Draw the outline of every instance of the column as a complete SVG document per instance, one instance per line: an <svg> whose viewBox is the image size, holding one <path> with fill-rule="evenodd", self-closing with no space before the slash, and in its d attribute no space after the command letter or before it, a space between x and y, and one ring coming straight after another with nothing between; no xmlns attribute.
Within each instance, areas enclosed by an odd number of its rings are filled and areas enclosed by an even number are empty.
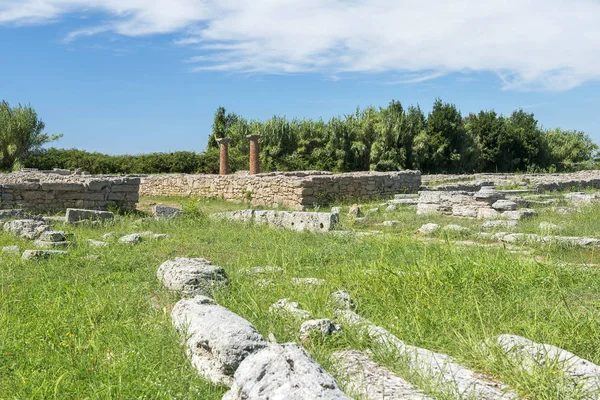
<svg viewBox="0 0 600 400"><path fill-rule="evenodd" d="M229 138L217 138L216 140L220 145L220 156L219 171L220 175L225 175L229 174L228 148L228 143L232 140Z"/></svg>
<svg viewBox="0 0 600 400"><path fill-rule="evenodd" d="M261 136L259 135L249 135L247 136L250 141L250 163L249 168L250 170L250 174L256 174L260 173L259 150L259 145L258 141Z"/></svg>

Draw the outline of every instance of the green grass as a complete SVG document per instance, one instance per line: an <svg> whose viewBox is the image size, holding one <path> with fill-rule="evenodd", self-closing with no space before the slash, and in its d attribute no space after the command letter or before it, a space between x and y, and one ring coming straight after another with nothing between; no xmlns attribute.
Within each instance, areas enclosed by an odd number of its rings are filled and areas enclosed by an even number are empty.
<svg viewBox="0 0 600 400"><path fill-rule="evenodd" d="M389 330L407 343L450 354L465 364L504 381L528 398L543 399L565 398L568 385L552 367L542 368L531 374L521 370L493 350L483 350L479 343L500 333L512 333L564 348L600 364L600 318L600 270L551 264L508 252L504 247L458 247L442 232L436 241L426 242L413 234L425 222L456 223L478 230L481 221L419 216L405 208L389 215L377 214L369 217L366 226L353 224L343 215L343 227L353 229L381 229L386 235L359 237L279 231L265 227L210 220L204 213L245 207L224 202L184 200L191 216L175 222L140 221L137 214L100 227L66 227L76 235L68 256L36 261L22 261L18 255L2 255L0 261L0 399L114 399L118 398L177 399L220 399L225 390L203 381L189 364L177 334L172 327L169 312L177 298L162 289L156 278L156 270L163 261L176 257L204 257L227 269L231 287L218 293L215 300L251 321L264 336L273 333L279 342L296 341L301 321L268 312L270 304L287 296L318 318L334 318L326 300L331 292L344 289L353 294L359 314ZM325 368L330 368L329 354L343 348L372 348L379 361L441 398L450 398L443 389L410 370L397 355L378 348L347 326L342 334L324 339L316 338L305 346ZM541 214L538 219L523 223L524 230L533 230L540 220L565 224L567 232L600 232L600 207L591 207L579 215L566 217ZM148 240L134 247L111 241L110 247L102 249L87 246L86 238L100 239L105 232L129 233L149 230L173 236L163 241ZM577 259L596 260L596 254L587 250L542 246L533 251L551 260ZM245 273L250 266L280 266L284 272L258 277ZM292 284L292 277L312 277L326 280L323 286L298 287ZM18 244L23 249L32 247L32 243L1 233L0 246ZM401 219L401 227L383 228L376 225L385 219ZM179 203L178 199L146 199L142 202ZM269 279L268 286L262 286L257 278Z"/></svg>

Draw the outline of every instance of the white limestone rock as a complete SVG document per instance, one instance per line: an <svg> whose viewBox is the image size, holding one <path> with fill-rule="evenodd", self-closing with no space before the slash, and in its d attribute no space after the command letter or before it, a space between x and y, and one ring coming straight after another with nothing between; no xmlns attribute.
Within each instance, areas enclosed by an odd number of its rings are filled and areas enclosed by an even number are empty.
<svg viewBox="0 0 600 400"><path fill-rule="evenodd" d="M430 235L439 230L440 229L440 225L433 223L423 224L419 229L418 232L425 235Z"/></svg>
<svg viewBox="0 0 600 400"><path fill-rule="evenodd" d="M300 319L309 319L311 315L309 311L300 309L297 302L292 302L289 298L285 298L279 300L273 304L269 307L269 311L273 313L284 314L290 315L295 318Z"/></svg>
<svg viewBox="0 0 600 400"><path fill-rule="evenodd" d="M331 294L328 301L333 308L337 310L351 310L355 309L355 303L350 294L350 293L344 290L340 290Z"/></svg>
<svg viewBox="0 0 600 400"><path fill-rule="evenodd" d="M492 204L492 208L499 211L512 211L517 209L517 203L513 201L509 200L498 200Z"/></svg>
<svg viewBox="0 0 600 400"><path fill-rule="evenodd" d="M310 336L313 332L320 332L324 336L329 336L335 333L338 333L342 331L341 325L333 323L330 319L319 319L317 320L310 320L303 322L300 328L299 334L299 338L302 343L304 343L309 340Z"/></svg>
<svg viewBox="0 0 600 400"><path fill-rule="evenodd" d="M187 296L192 295L199 295L211 296L214 290L218 290L226 287L229 283L228 277L223 267L211 265L210 261L200 258L175 258L177 259L165 261L157 270L157 277L162 284L169 290L175 291Z"/></svg>
<svg viewBox="0 0 600 400"><path fill-rule="evenodd" d="M130 234L120 237L119 240L120 243L133 244L137 244L142 242L143 240L141 235L136 233L132 233L134 234Z"/></svg>
<svg viewBox="0 0 600 400"><path fill-rule="evenodd" d="M482 228L485 231L500 229L513 230L517 228L518 222L514 220L491 220L483 223Z"/></svg>
<svg viewBox="0 0 600 400"><path fill-rule="evenodd" d="M3 227L4 231L8 232L21 237L27 239L33 240L38 238L42 233L52 229L41 220L26 219L24 220L14 220L6 222Z"/></svg>

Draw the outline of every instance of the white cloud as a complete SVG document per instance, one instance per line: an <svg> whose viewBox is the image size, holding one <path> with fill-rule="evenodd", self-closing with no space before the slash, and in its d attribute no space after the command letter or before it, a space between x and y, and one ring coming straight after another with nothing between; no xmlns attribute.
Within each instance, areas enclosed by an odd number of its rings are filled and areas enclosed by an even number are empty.
<svg viewBox="0 0 600 400"><path fill-rule="evenodd" d="M71 33L66 39L108 31L127 36L136 36L169 33L180 35L176 43L190 48L191 55L198 54L196 70L208 70L277 73L320 72L327 76L341 76L345 73L368 73L391 72L407 76L404 82L430 79L454 72L493 72L501 78L506 89L567 90L589 81L600 79L600 0L393 0L55 0L0 0L0 24L26 24L54 22L75 12L79 14L104 13L101 26L90 25Z"/></svg>

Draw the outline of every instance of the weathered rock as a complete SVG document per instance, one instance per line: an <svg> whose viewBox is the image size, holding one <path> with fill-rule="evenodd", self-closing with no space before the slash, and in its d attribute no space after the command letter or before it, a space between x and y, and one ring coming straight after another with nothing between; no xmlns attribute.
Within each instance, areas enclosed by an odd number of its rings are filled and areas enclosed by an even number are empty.
<svg viewBox="0 0 600 400"><path fill-rule="evenodd" d="M184 215L184 211L179 208L169 206L161 205L155 205L152 209L152 215L157 218L173 219L178 217Z"/></svg>
<svg viewBox="0 0 600 400"><path fill-rule="evenodd" d="M331 211L334 214L338 214L338 216L341 212L341 207L333 207L332 206Z"/></svg>
<svg viewBox="0 0 600 400"><path fill-rule="evenodd" d="M575 383L580 384L585 390L600 391L600 367L590 361L583 359L568 351L548 344L540 344L520 336L504 334L499 336L496 341L500 348L516 359L527 370L531 371L538 367L547 363L557 363L563 371L566 376L571 378Z"/></svg>
<svg viewBox="0 0 600 400"><path fill-rule="evenodd" d="M567 215L571 213L575 213L579 211L579 210L575 208L565 207L556 207L551 210L561 215Z"/></svg>
<svg viewBox="0 0 600 400"><path fill-rule="evenodd" d="M503 200L505 196L503 193L499 192L492 186L483 186L478 192L474 193L473 197L476 201L485 202L489 203L490 205L495 203L499 200Z"/></svg>
<svg viewBox="0 0 600 400"><path fill-rule="evenodd" d="M326 281L322 279L308 277L306 278L301 278L293 277L295 278L291 278L292 283L296 285L313 286L320 286L326 283Z"/></svg>
<svg viewBox="0 0 600 400"><path fill-rule="evenodd" d="M43 216L42 219L45 223L51 224L58 223L65 223L66 221L66 217L64 216Z"/></svg>
<svg viewBox="0 0 600 400"><path fill-rule="evenodd" d="M300 341L304 343L309 339L311 334L318 331L324 336L329 336L335 333L342 332L342 327L338 324L334 324L331 320L327 319L320 319L316 320L310 320L306 321L302 324L300 328L299 335Z"/></svg>
<svg viewBox="0 0 600 400"><path fill-rule="evenodd" d="M335 309L340 310L352 310L355 308L355 304L349 292L344 290L340 290L331 294L329 298L329 302Z"/></svg>
<svg viewBox="0 0 600 400"><path fill-rule="evenodd" d="M351 400L339 388L334 379L318 364L312 358L307 352L295 343L289 343L281 345L272 344L250 355L241 363L234 376L234 381L230 391L224 395L223 400L279 399L292 400Z"/></svg>
<svg viewBox="0 0 600 400"><path fill-rule="evenodd" d="M450 225L446 225L443 229L444 231L461 232L470 232L470 230L469 228L454 224L448 224Z"/></svg>
<svg viewBox="0 0 600 400"><path fill-rule="evenodd" d="M368 210L367 209L366 214L367 216L378 213L381 210L378 208L372 208Z"/></svg>
<svg viewBox="0 0 600 400"><path fill-rule="evenodd" d="M389 201L388 204L393 205L416 205L419 203L418 198L407 198L403 199L394 199Z"/></svg>
<svg viewBox="0 0 600 400"><path fill-rule="evenodd" d="M297 302L291 302L289 298L285 298L279 300L273 304L269 307L269 311L275 313L279 313L288 314L298 319L308 319L311 315L309 311L300 309Z"/></svg>
<svg viewBox="0 0 600 400"><path fill-rule="evenodd" d="M67 251L55 250L25 250L22 255L22 259L25 260L40 258L48 258L52 256L63 255L65 255L69 253Z"/></svg>
<svg viewBox="0 0 600 400"><path fill-rule="evenodd" d="M257 224L266 224L278 228L283 228L298 231L325 232L332 231L339 220L339 214L320 212L294 212L266 210L244 210L238 211L213 214L214 217L223 218L238 221L253 221Z"/></svg>
<svg viewBox="0 0 600 400"><path fill-rule="evenodd" d="M67 208L66 213L66 223L73 223L83 221L100 221L113 220L115 215L111 212L106 211L90 210L70 208Z"/></svg>
<svg viewBox="0 0 600 400"><path fill-rule="evenodd" d="M103 240L108 240L116 236L116 232L109 232L107 233L102 236Z"/></svg>
<svg viewBox="0 0 600 400"><path fill-rule="evenodd" d="M590 204L598 201L598 198L596 194L588 194L581 192L575 192L566 194L565 193L565 198L570 200L574 204L578 206L582 206Z"/></svg>
<svg viewBox="0 0 600 400"><path fill-rule="evenodd" d="M561 230L561 227L558 225L544 221L539 224L539 230L546 232L557 231Z"/></svg>
<svg viewBox="0 0 600 400"><path fill-rule="evenodd" d="M40 220L24 219L26 220L15 220L9 221L4 224L4 231L20 236L20 237L32 240L37 238L44 232L51 229L50 227Z"/></svg>
<svg viewBox="0 0 600 400"><path fill-rule="evenodd" d="M382 225L388 227L393 227L401 224L401 222L397 220L388 220L383 222Z"/></svg>
<svg viewBox="0 0 600 400"><path fill-rule="evenodd" d="M501 241L508 243L533 242L538 242L542 241L542 239L539 235L522 233L512 233L510 234L504 235L501 239Z"/></svg>
<svg viewBox="0 0 600 400"><path fill-rule="evenodd" d="M193 298L181 300L176 303L171 313L174 325L177 329L185 335L188 353L191 358L192 363L199 373L214 383L232 384L231 377L238 368L241 362L251 354L266 347L268 343L249 322L226 308L219 305L213 300L204 296L197 296Z"/></svg>
<svg viewBox="0 0 600 400"><path fill-rule="evenodd" d="M518 396L510 391L504 385L487 379L459 364L450 356L406 344L384 328L373 324L352 311L346 310L336 311L336 315L348 324L353 325L360 329L363 334L388 349L395 352L404 359L410 368L420 374L430 377L446 391L455 396L462 398L471 398L491 400L496 399L513 399Z"/></svg>
<svg viewBox="0 0 600 400"><path fill-rule="evenodd" d="M106 242L96 240L92 239L88 239L88 244L89 242L90 246L97 247L104 247L108 246L108 243Z"/></svg>
<svg viewBox="0 0 600 400"><path fill-rule="evenodd" d="M506 211L501 214L501 217L504 218L511 220L520 220L528 218L535 217L538 215L537 211L530 209L519 209L521 210L510 211Z"/></svg>
<svg viewBox="0 0 600 400"><path fill-rule="evenodd" d="M337 352L332 355L332 359L337 375L347 382L345 388L352 394L364 400L431 400L423 392L416 388L410 383L398 376L388 369L374 362L367 353L356 350L345 351Z"/></svg>
<svg viewBox="0 0 600 400"><path fill-rule="evenodd" d="M395 200L410 199L417 199L419 198L419 194L395 194L394 197Z"/></svg>
<svg viewBox="0 0 600 400"><path fill-rule="evenodd" d="M34 245L39 248L49 249L54 248L60 248L67 247L71 245L71 242L65 241L56 242L40 240L39 239L34 241Z"/></svg>
<svg viewBox="0 0 600 400"><path fill-rule="evenodd" d="M158 239L166 239L171 237L167 234L158 234L150 231L146 231L139 234L141 236L145 238Z"/></svg>
<svg viewBox="0 0 600 400"><path fill-rule="evenodd" d="M169 260L163 263L157 270L157 276L159 280L167 289L179 292L185 295L195 295L199 294L207 296L212 295L213 291L226 287L230 281L223 267L211 265L210 261L200 258L177 258L174 260Z"/></svg>
<svg viewBox="0 0 600 400"><path fill-rule="evenodd" d="M266 266L262 267L254 267L247 269L247 273L254 275L271 274L279 274L285 272L282 268L274 266Z"/></svg>
<svg viewBox="0 0 600 400"><path fill-rule="evenodd" d="M18 246L4 246L2 249L2 253L15 254L19 254L20 252L20 247Z"/></svg>
<svg viewBox="0 0 600 400"><path fill-rule="evenodd" d="M393 204L391 204L386 207L385 212L388 213L397 211L398 208L397 205Z"/></svg>
<svg viewBox="0 0 600 400"><path fill-rule="evenodd" d="M478 219L495 219L497 218L502 214L496 210L492 208L485 208L483 207L478 209L477 216Z"/></svg>
<svg viewBox="0 0 600 400"><path fill-rule="evenodd" d="M586 247L591 246L600 247L600 239L592 238L579 237L559 236L545 236L543 239L544 242L553 243L577 247Z"/></svg>
<svg viewBox="0 0 600 400"><path fill-rule="evenodd" d="M142 242L142 236L136 233L132 234L130 234L123 236L119 238L119 242L123 243L132 244L137 244Z"/></svg>
<svg viewBox="0 0 600 400"><path fill-rule="evenodd" d="M512 230L517 228L518 222L514 220L491 220L483 223L482 228L485 231L500 229L505 229Z"/></svg>
<svg viewBox="0 0 600 400"><path fill-rule="evenodd" d="M468 218L478 218L481 207L474 206L468 205L453 205L451 209L452 210L451 215L454 216Z"/></svg>
<svg viewBox="0 0 600 400"><path fill-rule="evenodd" d="M422 234L429 235L435 232L440 229L440 225L432 223L422 225L419 229L418 232Z"/></svg>
<svg viewBox="0 0 600 400"><path fill-rule="evenodd" d="M25 212L21 209L8 209L6 210L0 210L0 221L10 219L16 218L19 219L26 219L32 217L27 213Z"/></svg>
<svg viewBox="0 0 600 400"><path fill-rule="evenodd" d="M351 217L361 217L363 214L359 205L355 204L349 208L348 216Z"/></svg>
<svg viewBox="0 0 600 400"><path fill-rule="evenodd" d="M64 242L66 239L67 234L63 231L53 231L49 230L41 233L40 237L39 235L39 240L49 242Z"/></svg>
<svg viewBox="0 0 600 400"><path fill-rule="evenodd" d="M517 203L513 201L507 200L498 200L492 204L492 208L496 210L503 211L509 211L516 210L517 208Z"/></svg>

